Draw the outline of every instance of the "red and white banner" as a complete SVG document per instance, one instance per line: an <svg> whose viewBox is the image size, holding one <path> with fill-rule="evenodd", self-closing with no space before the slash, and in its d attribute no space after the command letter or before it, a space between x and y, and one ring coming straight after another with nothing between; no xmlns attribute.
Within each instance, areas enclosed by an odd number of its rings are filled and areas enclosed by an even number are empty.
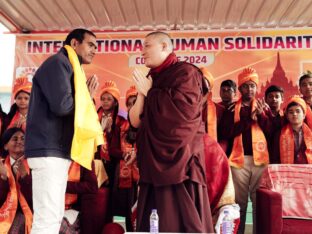
<svg viewBox="0 0 312 234"><path fill-rule="evenodd" d="M260 77L260 85L258 89L260 97L271 83L282 86L286 91L285 96L298 93L297 81L300 75L307 70L312 70L312 29L304 29L278 30L257 31L185 31L169 32L173 42L176 54L180 60L187 61L199 66L206 66L214 77L215 83L213 90L213 98L218 101L220 83L227 78L237 81L237 76L244 67L251 66L255 68ZM121 33L97 33L97 53L91 65L84 66L88 77L96 73L102 83L107 80L115 80L120 90L122 98L120 105L124 108L124 98L126 91L132 84L132 71L136 66L147 72L147 68L144 67L144 61L140 54L144 37L149 32L123 32ZM15 78L27 76L30 80L36 70L45 59L55 53L62 47L66 34L25 34L16 36Z"/></svg>

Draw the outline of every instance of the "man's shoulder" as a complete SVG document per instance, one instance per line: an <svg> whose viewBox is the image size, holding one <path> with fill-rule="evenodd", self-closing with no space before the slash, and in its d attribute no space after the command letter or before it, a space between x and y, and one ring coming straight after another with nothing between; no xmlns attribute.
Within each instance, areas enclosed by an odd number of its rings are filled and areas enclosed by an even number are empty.
<svg viewBox="0 0 312 234"><path fill-rule="evenodd" d="M40 74L42 71L43 73L51 70L53 70L52 71L58 67L63 67L70 72L72 72L72 68L68 58L65 53L61 49L59 52L51 56L44 61L38 69L37 73Z"/></svg>
<svg viewBox="0 0 312 234"><path fill-rule="evenodd" d="M61 63L70 64L69 60L67 56L62 49L59 52L53 55L48 58L47 59L43 64L43 65L46 64L57 63Z"/></svg>

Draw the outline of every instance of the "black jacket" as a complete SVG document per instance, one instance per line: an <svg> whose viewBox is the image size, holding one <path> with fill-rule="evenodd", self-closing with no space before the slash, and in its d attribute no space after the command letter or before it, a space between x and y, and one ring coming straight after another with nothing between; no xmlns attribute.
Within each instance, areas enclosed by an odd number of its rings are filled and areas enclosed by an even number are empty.
<svg viewBox="0 0 312 234"><path fill-rule="evenodd" d="M57 54L50 57L39 67L33 79L33 85L30 100L27 118L25 144L25 153L26 157L45 157L50 156L70 159L70 153L74 129L74 97L73 74L73 70L68 58L66 50L63 47Z"/></svg>

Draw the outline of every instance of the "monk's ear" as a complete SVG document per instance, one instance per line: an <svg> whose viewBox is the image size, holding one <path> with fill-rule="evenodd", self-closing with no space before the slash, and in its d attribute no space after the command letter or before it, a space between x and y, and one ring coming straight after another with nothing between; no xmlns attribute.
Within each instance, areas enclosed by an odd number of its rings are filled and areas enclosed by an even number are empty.
<svg viewBox="0 0 312 234"><path fill-rule="evenodd" d="M165 51L167 50L168 46L169 45L165 42L162 42L162 50Z"/></svg>

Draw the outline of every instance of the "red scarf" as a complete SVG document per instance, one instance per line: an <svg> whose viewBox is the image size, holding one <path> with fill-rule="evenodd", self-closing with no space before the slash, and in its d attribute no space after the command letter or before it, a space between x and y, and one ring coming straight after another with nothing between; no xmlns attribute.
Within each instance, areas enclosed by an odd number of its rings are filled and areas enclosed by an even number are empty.
<svg viewBox="0 0 312 234"><path fill-rule="evenodd" d="M150 69L149 74L148 72L147 78L150 74L153 77L158 74L164 70L177 62L178 62L178 60L175 53L173 51L172 53L168 55L168 56L163 63L159 66L155 68Z"/></svg>

